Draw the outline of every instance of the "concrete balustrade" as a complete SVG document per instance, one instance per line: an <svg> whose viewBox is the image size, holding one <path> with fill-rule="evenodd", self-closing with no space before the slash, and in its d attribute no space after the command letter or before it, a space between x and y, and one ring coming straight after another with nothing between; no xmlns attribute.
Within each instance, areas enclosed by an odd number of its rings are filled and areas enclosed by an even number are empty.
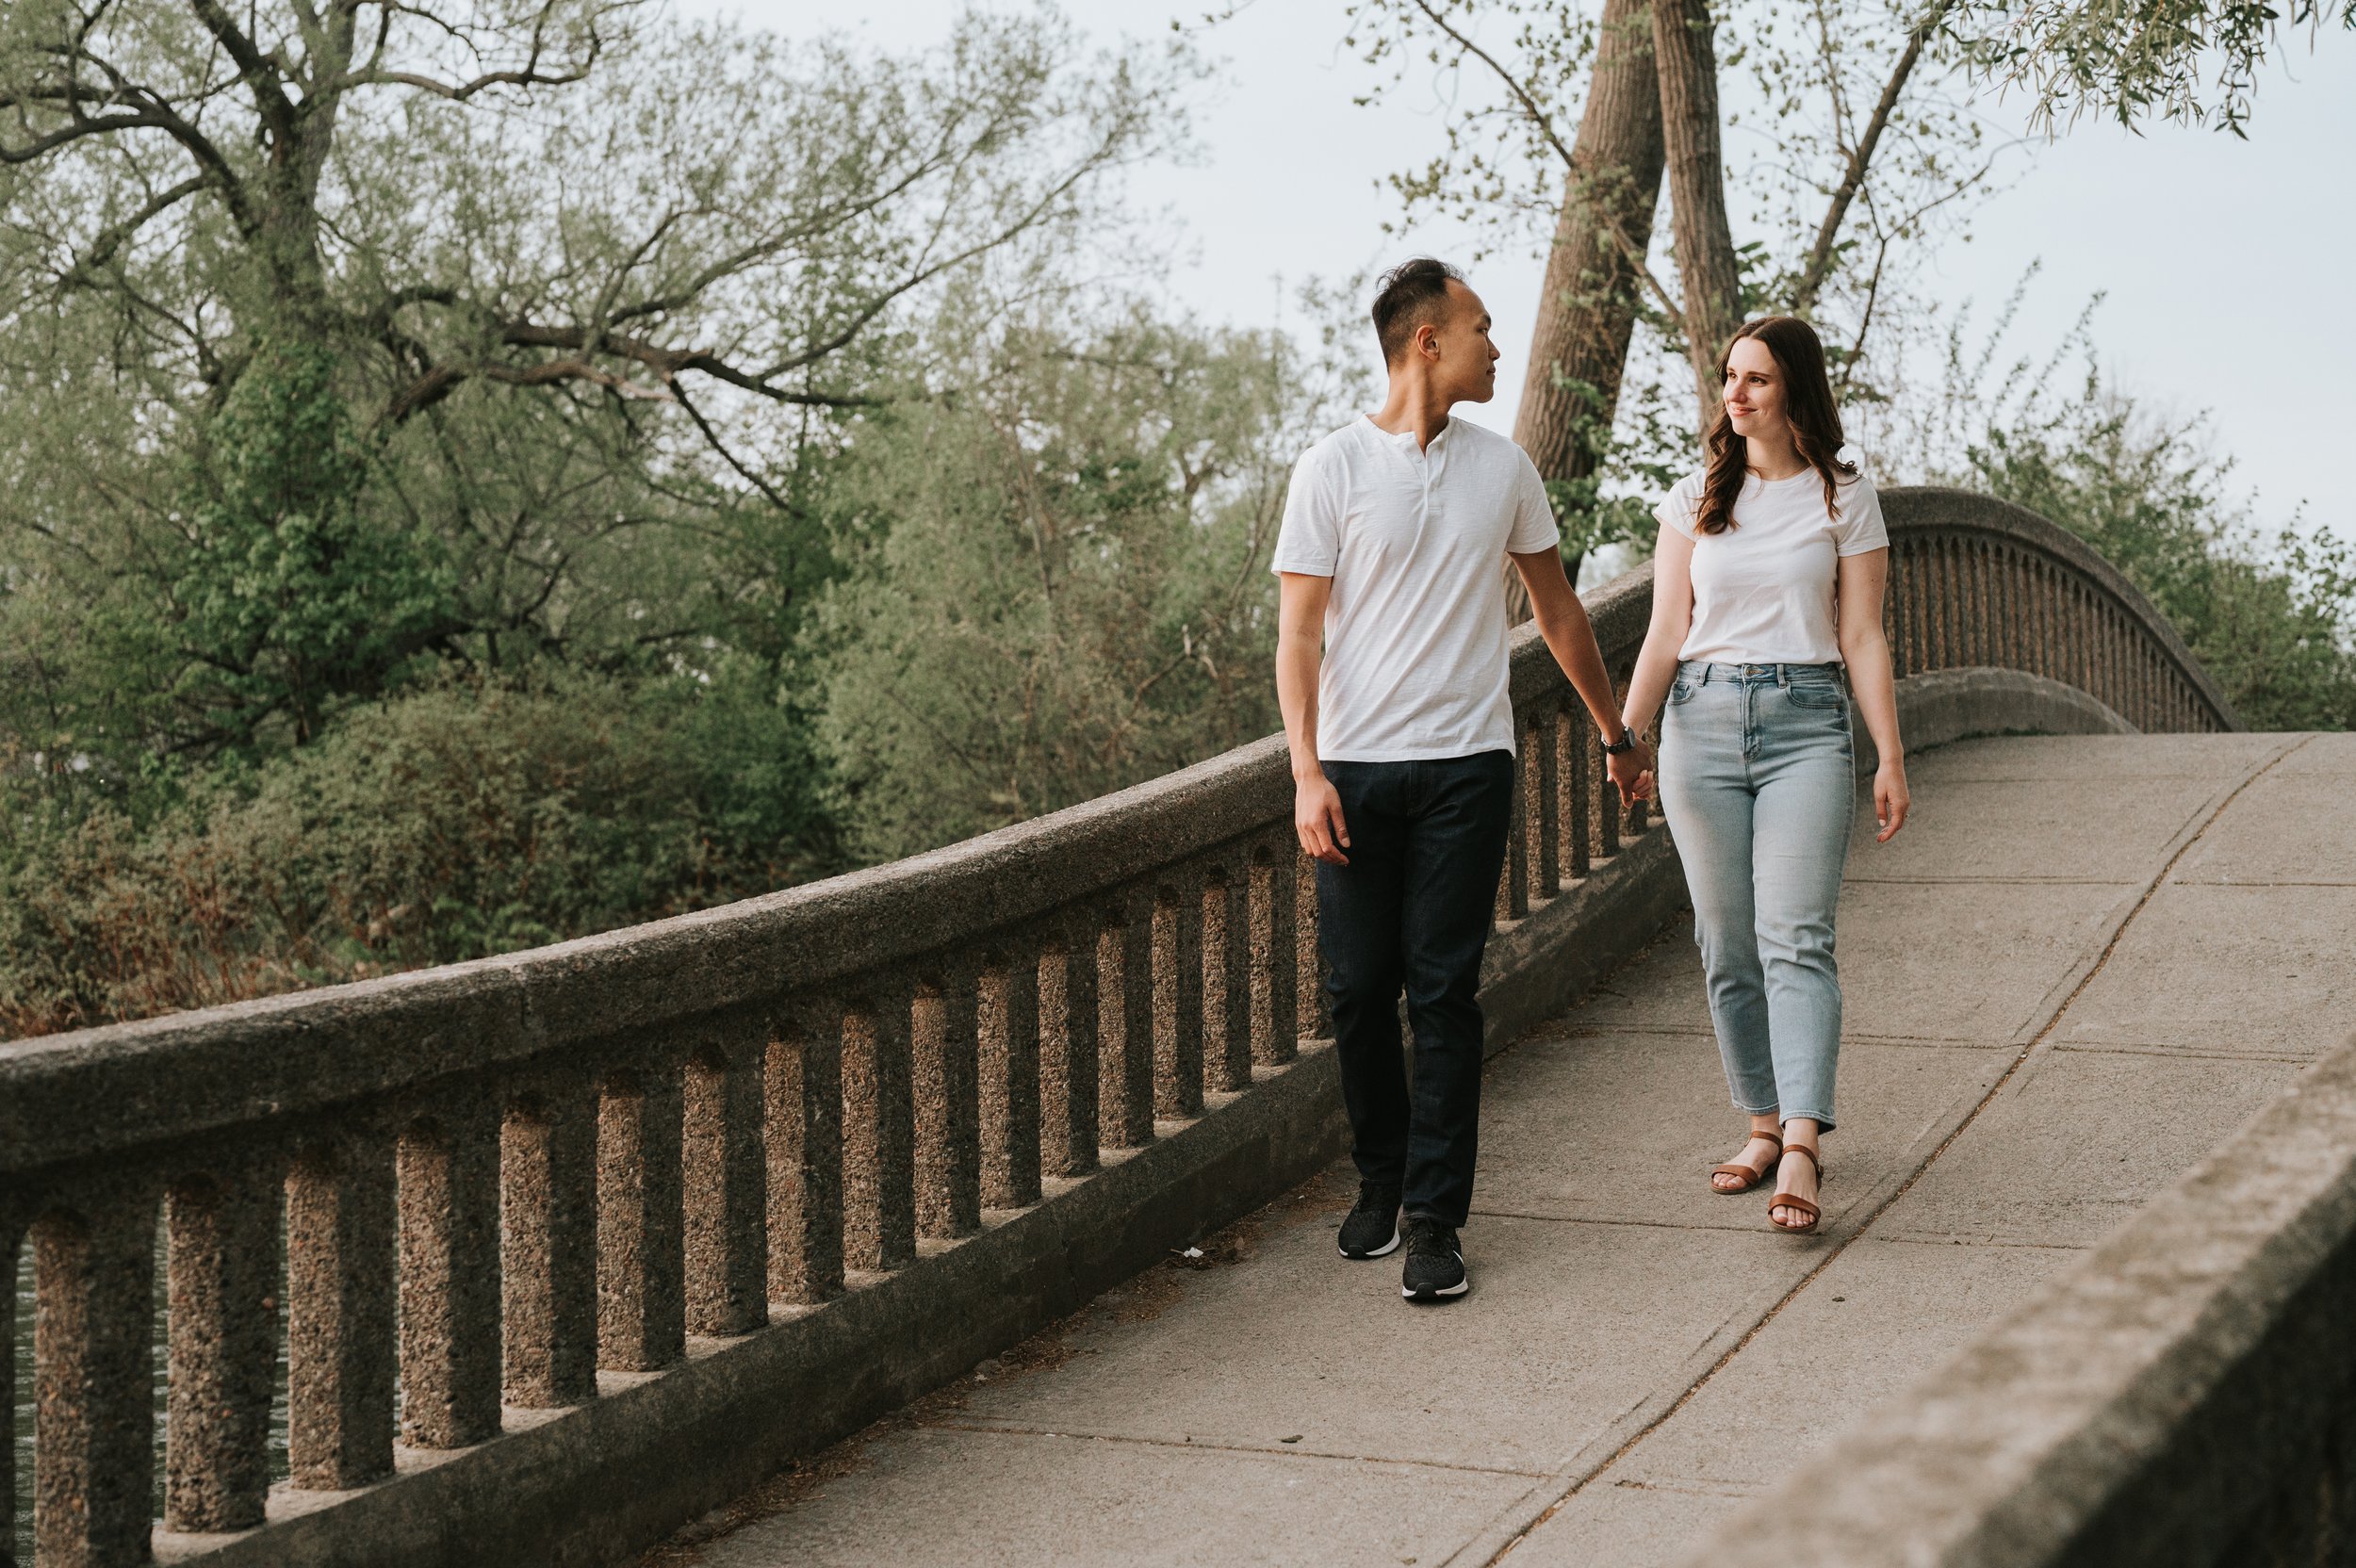
<svg viewBox="0 0 2356 1568"><path fill-rule="evenodd" d="M1312 883L1294 839L1283 742L1274 738L1132 790L928 855L708 912L488 961L0 1047L0 1236L29 1235L38 1302L31 1380L37 1395L34 1563L110 1565L142 1560L468 1562L514 1553L564 1562L614 1561L773 1468L950 1376L1199 1233L1252 1209L1333 1155L1339 1124L1318 976ZM2074 538L2017 509L1957 492L1889 492L1894 551L1888 624L1901 679L1993 668L2060 683L2039 699L2097 727L2237 728L2225 700L2143 597ZM1530 628L1512 656L1520 787L1487 989L1495 1029L1519 1028L1652 934L1679 898L1673 855L1643 808L1620 809L1588 719ZM1625 689L1649 610L1648 571L1586 596L1613 678ZM155 1531L153 1259L159 1201L168 1230L171 1387L160 1534ZM268 1489L270 1371L284 1336L289 1481Z"/></svg>

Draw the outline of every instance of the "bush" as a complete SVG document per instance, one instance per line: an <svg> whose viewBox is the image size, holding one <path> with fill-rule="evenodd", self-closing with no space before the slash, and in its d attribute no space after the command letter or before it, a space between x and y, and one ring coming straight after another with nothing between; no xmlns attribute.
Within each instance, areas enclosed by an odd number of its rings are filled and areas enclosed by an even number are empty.
<svg viewBox="0 0 2356 1568"><path fill-rule="evenodd" d="M2356 595L2349 548L2327 531L2306 536L2286 529L2267 547L2227 491L2228 465L2205 457L2193 428L2139 419L2132 404L2114 395L2078 405L2075 417L1988 432L1952 480L2029 507L2086 539L2155 601L2249 725L2266 730L2346 729L2356 726Z"/></svg>
<svg viewBox="0 0 2356 1568"><path fill-rule="evenodd" d="M811 798L815 773L794 715L773 700L770 684L747 671L731 678L633 682L573 673L517 687L447 680L417 694L359 710L315 745L274 759L237 784L213 777L143 828L117 805L62 823L11 802L17 842L0 865L0 1034L25 1035L209 1004L518 949L746 896L832 868L831 848Z"/></svg>

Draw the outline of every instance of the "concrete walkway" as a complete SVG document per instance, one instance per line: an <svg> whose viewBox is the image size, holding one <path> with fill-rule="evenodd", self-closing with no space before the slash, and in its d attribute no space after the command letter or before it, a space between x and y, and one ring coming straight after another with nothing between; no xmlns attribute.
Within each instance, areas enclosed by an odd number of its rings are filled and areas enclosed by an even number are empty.
<svg viewBox="0 0 2356 1568"><path fill-rule="evenodd" d="M1397 1260L1346 1264L1332 1240L1355 1184L1341 1168L1067 1325L681 1536L647 1562L744 1568L816 1564L1281 1563L1642 1565L1670 1562L1710 1523L1976 1333L2283 1089L2356 1008L2356 735L1984 740L1926 754L1913 767L1918 819L1891 846L1857 838L1840 919L1847 1011L1840 1130L1827 1138L1826 1229L1808 1240L1770 1233L1762 1195L1712 1196L1704 1171L1740 1146L1741 1118L1727 1107L1688 928L1677 926L1587 1002L1491 1062L1476 1214L1464 1233L1475 1290L1454 1306L1419 1310L1399 1300Z"/></svg>

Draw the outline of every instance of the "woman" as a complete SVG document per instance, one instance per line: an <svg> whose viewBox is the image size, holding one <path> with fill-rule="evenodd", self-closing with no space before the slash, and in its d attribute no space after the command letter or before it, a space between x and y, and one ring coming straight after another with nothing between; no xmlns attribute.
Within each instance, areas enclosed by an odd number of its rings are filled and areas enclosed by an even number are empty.
<svg viewBox="0 0 2356 1568"><path fill-rule="evenodd" d="M1722 358L1722 411L1708 437L1708 466L1679 482L1661 505L1652 618L1628 692L1626 723L1639 733L1666 700L1657 777L1639 780L1639 792L1657 792L1686 869L1713 1022L1735 1105L1750 1116L1749 1141L1710 1177L1716 1192L1744 1193L1775 1175L1769 1222L1782 1232L1808 1233L1819 1222L1820 1136L1836 1126L1834 1086L1842 1009L1834 956L1834 919L1853 813L1852 694L1879 754L1873 790L1879 842L1898 832L1910 808L1882 608L1890 550L1874 488L1854 465L1838 457L1844 441L1818 336L1805 320L1775 316L1743 325Z"/></svg>

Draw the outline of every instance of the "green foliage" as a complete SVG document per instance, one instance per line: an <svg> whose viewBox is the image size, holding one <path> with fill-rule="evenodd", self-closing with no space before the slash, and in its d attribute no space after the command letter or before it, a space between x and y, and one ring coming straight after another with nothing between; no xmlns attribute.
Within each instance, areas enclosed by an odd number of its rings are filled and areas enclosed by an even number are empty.
<svg viewBox="0 0 2356 1568"><path fill-rule="evenodd" d="M2282 45L2285 29L2305 28L2312 37L2329 24L2356 30L2356 3L2343 0L2007 0L1953 8L1941 28L1976 70L2001 84L2024 86L2035 95L2031 119L2048 124L2094 108L2130 126L2150 117L2227 129L2239 137L2250 115L2258 71Z"/></svg>
<svg viewBox="0 0 2356 1568"><path fill-rule="evenodd" d="M811 789L815 771L794 715L758 675L736 670L720 679L636 682L565 673L520 686L446 679L409 695L354 710L315 744L269 760L245 780L210 773L149 825L108 805L69 821L25 808L22 791L0 794L12 831L0 851L0 1036L41 1032L499 953L744 896L833 868Z"/></svg>
<svg viewBox="0 0 2356 1568"><path fill-rule="evenodd" d="M1273 580L1267 569L1291 461L1339 416L1324 388L1345 385L1266 335L1173 328L1137 315L1083 336L1039 326L1013 334L956 402L908 406L870 421L855 443L857 500L873 531L852 572L826 594L821 618L826 680L821 734L839 780L845 832L863 858L904 855L1104 793L1268 733L1279 723L1268 671L1273 646Z"/></svg>
<svg viewBox="0 0 2356 1568"><path fill-rule="evenodd" d="M333 357L314 343L273 341L263 344L235 385L208 433L211 464L188 508L187 553L171 587L181 661L172 688L205 713L208 728L230 744L250 746L268 719L284 716L298 743L311 739L332 704L378 692L396 669L452 623L450 580L430 543L402 533L360 510L368 466L334 379Z"/></svg>
<svg viewBox="0 0 2356 1568"><path fill-rule="evenodd" d="M1576 573L1578 564L1593 557L1643 559L1651 554L1659 525L1651 511L1655 498L1674 484L1691 466L1691 436L1658 397L1636 396L1620 413L1617 431L1595 412L1605 404L1602 388L1563 376L1558 368L1557 383L1578 393L1580 412L1572 423L1572 440L1591 460L1592 471L1580 479L1545 481L1546 492L1562 534L1562 552Z"/></svg>
<svg viewBox="0 0 2356 1568"><path fill-rule="evenodd" d="M2356 554L2327 531L2306 535L2287 529L2269 542L2244 522L2226 483L2230 466L2208 458L2197 445L2198 427L2149 422L2124 399L2097 395L2071 405L2058 418L2008 430L1990 429L1951 479L2033 509L2084 537L2151 597L2252 728L2283 730L2356 728Z"/></svg>
<svg viewBox="0 0 2356 1568"><path fill-rule="evenodd" d="M2030 270L1975 346L1968 309L1950 323L1940 378L1874 413L1879 427L1866 443L1888 470L1983 490L2029 507L2085 538L2154 600L2253 728L2356 728L2356 556L2327 530L2262 530L2233 485L2231 462L2213 453L2202 418L2156 418L2109 383L2091 343L2092 302L2072 331L2046 356L2005 355L2005 339L2036 272Z"/></svg>

